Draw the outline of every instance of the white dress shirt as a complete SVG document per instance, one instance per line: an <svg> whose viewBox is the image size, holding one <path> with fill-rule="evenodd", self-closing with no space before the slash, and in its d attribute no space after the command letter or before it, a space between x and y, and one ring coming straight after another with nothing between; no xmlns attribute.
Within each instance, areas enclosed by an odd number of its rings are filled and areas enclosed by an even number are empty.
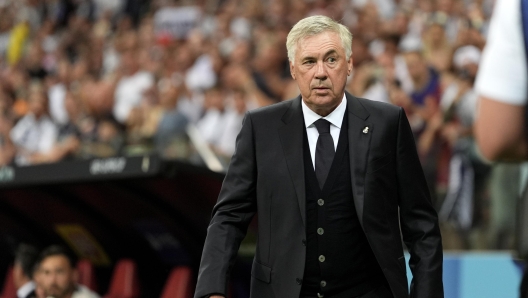
<svg viewBox="0 0 528 298"><path fill-rule="evenodd" d="M31 292L35 290L35 283L32 281L30 281L26 283L21 287L17 290L17 298L26 298Z"/></svg>
<svg viewBox="0 0 528 298"><path fill-rule="evenodd" d="M90 290L90 289L83 285L78 284L75 291L72 295L71 297L74 298L100 298L100 296L96 293Z"/></svg>
<svg viewBox="0 0 528 298"><path fill-rule="evenodd" d="M314 124L314 122L322 118L330 122L330 133L333 139L334 143L334 148L336 151L339 138L340 131L346 109L347 104L347 100L345 94L343 97L342 102L337 106L335 110L328 115L323 117L312 111L305 103L302 99L302 109L304 117L304 121L306 128L307 137L311 155L312 163L315 170L315 156L317 140L320 134Z"/></svg>

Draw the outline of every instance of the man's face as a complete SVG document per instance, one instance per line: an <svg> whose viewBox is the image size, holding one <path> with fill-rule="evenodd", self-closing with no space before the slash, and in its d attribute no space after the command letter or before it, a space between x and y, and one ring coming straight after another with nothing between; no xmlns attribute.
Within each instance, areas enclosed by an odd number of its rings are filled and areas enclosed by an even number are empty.
<svg viewBox="0 0 528 298"><path fill-rule="evenodd" d="M427 68L423 62L422 58L416 53L408 53L405 57L406 62L409 74L414 81L416 81L420 79L424 76L426 75L427 69Z"/></svg>
<svg viewBox="0 0 528 298"><path fill-rule="evenodd" d="M292 77L296 80L304 101L309 108L320 115L325 116L335 109L341 102L343 96L347 78L352 69L352 58L346 59L345 51L340 38L338 34L333 32L324 32L317 35L308 37L298 42L293 63L290 60L290 66Z"/></svg>
<svg viewBox="0 0 528 298"><path fill-rule="evenodd" d="M73 292L75 285L75 270L71 266L67 258L61 255L56 255L54 256L50 256L44 259L40 264L38 282L43 289L46 296L51 296L55 298L62 298L69 297Z"/></svg>
<svg viewBox="0 0 528 298"><path fill-rule="evenodd" d="M29 95L29 101L28 99L29 107L29 111L31 111L37 119L38 119L45 114L46 110L46 105L47 101L44 95L39 92L30 92L33 93Z"/></svg>

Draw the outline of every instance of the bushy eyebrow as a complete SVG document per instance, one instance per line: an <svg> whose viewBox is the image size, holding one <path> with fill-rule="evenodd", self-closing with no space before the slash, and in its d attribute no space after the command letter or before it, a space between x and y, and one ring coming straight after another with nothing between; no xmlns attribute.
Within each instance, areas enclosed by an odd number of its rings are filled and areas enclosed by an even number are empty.
<svg viewBox="0 0 528 298"><path fill-rule="evenodd" d="M324 56L325 57L327 57L333 54L335 54L338 52L334 49L331 49L325 53ZM315 59L315 57L311 56L305 56L307 57L303 57L301 61L303 61Z"/></svg>

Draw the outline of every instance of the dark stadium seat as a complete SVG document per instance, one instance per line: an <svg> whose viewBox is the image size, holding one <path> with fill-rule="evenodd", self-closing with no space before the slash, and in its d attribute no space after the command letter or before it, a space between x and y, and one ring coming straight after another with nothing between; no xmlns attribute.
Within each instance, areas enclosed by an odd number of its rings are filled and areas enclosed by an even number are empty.
<svg viewBox="0 0 528 298"><path fill-rule="evenodd" d="M78 279L78 283L83 285L87 287L93 291L98 292L98 289L96 277L94 268L92 264L89 260L83 259L78 261L77 266L78 275L79 275Z"/></svg>
<svg viewBox="0 0 528 298"><path fill-rule="evenodd" d="M192 273L191 268L184 266L173 268L166 282L162 293L161 298L192 298L194 286L192 282Z"/></svg>
<svg viewBox="0 0 528 298"><path fill-rule="evenodd" d="M13 268L11 265L8 269L4 282L2 292L0 296L0 298L16 298L16 289L14 284L13 275Z"/></svg>
<svg viewBox="0 0 528 298"><path fill-rule="evenodd" d="M137 267L135 261L128 259L122 259L117 262L112 275L108 292L103 298L138 298L140 295L140 291L138 274Z"/></svg>

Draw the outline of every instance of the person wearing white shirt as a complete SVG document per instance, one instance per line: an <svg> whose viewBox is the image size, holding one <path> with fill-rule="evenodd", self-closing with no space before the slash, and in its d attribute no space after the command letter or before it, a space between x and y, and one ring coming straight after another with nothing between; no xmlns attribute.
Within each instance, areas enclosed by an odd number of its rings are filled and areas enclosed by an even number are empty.
<svg viewBox="0 0 528 298"><path fill-rule="evenodd" d="M510 0L508 1L497 1L491 20L487 43L485 47L477 76L475 88L479 96L479 108L475 126L476 139L483 156L491 160L528 160L528 149L525 128L525 109L528 91L527 63L523 37L520 0Z"/></svg>
<svg viewBox="0 0 528 298"><path fill-rule="evenodd" d="M28 165L46 161L45 155L51 151L57 139L58 133L58 129L46 112L47 104L47 97L41 86L33 85L29 93L29 112L14 126L10 132L11 139L17 150L14 162L18 165Z"/></svg>
<svg viewBox="0 0 528 298"><path fill-rule="evenodd" d="M247 229L254 215L258 213L258 232L260 236L252 266L251 298L284 297L332 297L391 298L416 297L443 298L441 237L437 219L416 150L412 133L403 109L384 103L358 98L345 91L346 81L352 70L352 36L346 27L325 16L311 16L298 22L289 33L286 42L292 78L296 81L301 94L293 99L247 112L236 142L236 149L229 165L209 227L203 251L194 297L226 298L229 273ZM409 250L413 277L410 288L404 270L402 234Z"/></svg>
<svg viewBox="0 0 528 298"><path fill-rule="evenodd" d="M140 70L138 60L137 50L131 49L123 53L121 57L122 68L123 68L125 75L121 78L117 84L114 95L114 101L113 114L116 120L123 124L127 123L132 111L138 107L143 97L143 93L148 89L152 87L154 83L154 78L151 73Z"/></svg>
<svg viewBox="0 0 528 298"><path fill-rule="evenodd" d="M523 25L521 0L509 0L496 2L490 24L488 37L477 76L476 85L476 90L479 95L479 106L475 126L475 132L476 140L482 155L490 161L528 161L528 153L526 108L528 91L528 72L525 43L523 35ZM528 297L528 271L525 271L520 288L520 297ZM523 231L525 227L521 221L518 247L523 248ZM508 201L502 200L499 209L509 205ZM514 206L518 206L518 202L513 202ZM528 14L528 9L523 10Z"/></svg>
<svg viewBox="0 0 528 298"><path fill-rule="evenodd" d="M52 245L41 252L38 267L38 275L37 282L39 286L43 291L46 297L63 298L99 298L98 294L90 290L86 287L78 284L76 280L78 275L75 266L75 262L71 254L64 247L57 245Z"/></svg>

